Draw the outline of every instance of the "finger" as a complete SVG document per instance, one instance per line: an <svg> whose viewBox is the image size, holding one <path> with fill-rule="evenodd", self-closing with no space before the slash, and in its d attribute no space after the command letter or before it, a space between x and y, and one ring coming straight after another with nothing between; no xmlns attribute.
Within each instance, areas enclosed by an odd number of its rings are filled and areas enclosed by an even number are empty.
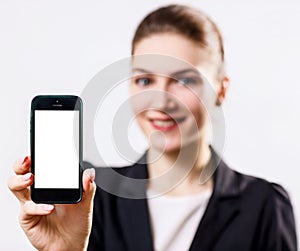
<svg viewBox="0 0 300 251"><path fill-rule="evenodd" d="M32 173L26 173L28 174L20 175L16 175L12 176L8 179L7 184L9 188L19 200L23 202L30 199L30 196L29 187L33 182L33 177Z"/></svg>
<svg viewBox="0 0 300 251"><path fill-rule="evenodd" d="M90 169L86 169L83 173L83 179L82 179L84 194L83 192L83 196L84 198L88 197L91 198L95 195L94 194L96 187L96 185L94 181L95 177L95 169L93 168L88 168Z"/></svg>
<svg viewBox="0 0 300 251"><path fill-rule="evenodd" d="M49 214L54 211L54 205L46 204L37 204L30 200L31 201L27 201L23 204L21 212L21 217L24 221L27 217L32 216L41 215L45 215Z"/></svg>
<svg viewBox="0 0 300 251"><path fill-rule="evenodd" d="M24 174L29 172L31 163L31 158L30 156L26 156L23 160L20 159L16 161L13 168L15 173L18 174Z"/></svg>

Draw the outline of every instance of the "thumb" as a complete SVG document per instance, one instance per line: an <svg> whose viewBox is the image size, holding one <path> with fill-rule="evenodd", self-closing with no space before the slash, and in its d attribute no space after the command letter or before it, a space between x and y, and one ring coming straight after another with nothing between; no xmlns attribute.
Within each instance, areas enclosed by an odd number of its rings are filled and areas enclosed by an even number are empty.
<svg viewBox="0 0 300 251"><path fill-rule="evenodd" d="M85 170L84 169L82 181L83 185L83 190L86 197L88 194L92 194L93 195L95 191L96 187L96 185L94 181L95 177L95 170L94 168L90 168Z"/></svg>

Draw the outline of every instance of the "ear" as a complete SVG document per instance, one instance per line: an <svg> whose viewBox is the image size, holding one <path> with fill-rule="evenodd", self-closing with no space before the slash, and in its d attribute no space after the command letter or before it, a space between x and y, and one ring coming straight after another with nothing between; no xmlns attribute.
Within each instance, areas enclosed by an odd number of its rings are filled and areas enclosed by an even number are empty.
<svg viewBox="0 0 300 251"><path fill-rule="evenodd" d="M225 99L228 89L229 89L230 81L229 77L225 76L221 81L221 83L217 94L216 105L219 106L222 104Z"/></svg>

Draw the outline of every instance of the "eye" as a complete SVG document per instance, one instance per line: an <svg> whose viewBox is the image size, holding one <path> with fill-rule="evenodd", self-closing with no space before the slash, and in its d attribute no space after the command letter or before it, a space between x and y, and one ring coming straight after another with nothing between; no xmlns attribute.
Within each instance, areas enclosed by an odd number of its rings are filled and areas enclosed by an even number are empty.
<svg viewBox="0 0 300 251"><path fill-rule="evenodd" d="M137 85L142 86L146 86L152 83L151 79L146 77L141 77L143 78L136 78L134 81Z"/></svg>
<svg viewBox="0 0 300 251"><path fill-rule="evenodd" d="M198 82L197 79L188 77L189 78L181 78L177 79L178 83L178 84L183 86L185 85L196 84Z"/></svg>

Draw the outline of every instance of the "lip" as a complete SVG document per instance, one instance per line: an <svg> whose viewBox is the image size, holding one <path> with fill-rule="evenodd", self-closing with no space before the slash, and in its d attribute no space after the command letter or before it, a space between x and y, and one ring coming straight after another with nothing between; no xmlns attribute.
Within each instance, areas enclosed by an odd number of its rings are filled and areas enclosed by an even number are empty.
<svg viewBox="0 0 300 251"><path fill-rule="evenodd" d="M179 127L177 126L185 120L185 117L172 118L173 117L167 116L159 116L161 117L149 118L148 120L151 125L153 129L158 130L163 132L167 132Z"/></svg>

